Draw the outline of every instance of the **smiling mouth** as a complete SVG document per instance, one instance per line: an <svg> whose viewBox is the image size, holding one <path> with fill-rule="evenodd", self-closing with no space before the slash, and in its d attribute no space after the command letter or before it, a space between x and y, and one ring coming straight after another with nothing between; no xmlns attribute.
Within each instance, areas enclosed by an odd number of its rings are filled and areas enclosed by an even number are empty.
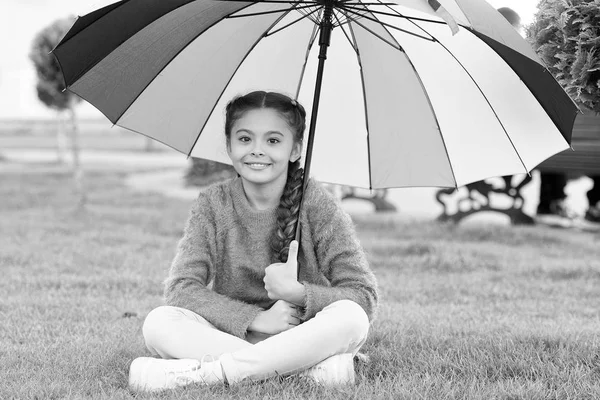
<svg viewBox="0 0 600 400"><path fill-rule="evenodd" d="M271 165L272 164L266 163L244 163L251 168L262 169L267 167Z"/></svg>

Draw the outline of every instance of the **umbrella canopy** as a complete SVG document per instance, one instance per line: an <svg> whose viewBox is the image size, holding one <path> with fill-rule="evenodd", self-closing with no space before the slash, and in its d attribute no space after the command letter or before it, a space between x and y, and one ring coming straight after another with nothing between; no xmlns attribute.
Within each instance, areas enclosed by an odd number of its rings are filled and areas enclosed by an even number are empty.
<svg viewBox="0 0 600 400"><path fill-rule="evenodd" d="M455 187L490 177L528 172L547 158L569 147L572 127L578 110L529 46L501 15L483 0L440 0L441 10L430 0L398 0L397 4L377 0L319 1L123 0L80 18L54 51L63 71L67 88L95 106L115 124L153 138L191 156L229 163L223 134L225 105L232 97L254 90L280 91L298 99L308 110L320 98L312 158L311 174L321 181L370 188L411 187L422 186ZM324 9L332 10L330 43L319 97L314 97L319 58L325 56L318 40ZM447 24L448 16L461 27L455 35Z"/></svg>

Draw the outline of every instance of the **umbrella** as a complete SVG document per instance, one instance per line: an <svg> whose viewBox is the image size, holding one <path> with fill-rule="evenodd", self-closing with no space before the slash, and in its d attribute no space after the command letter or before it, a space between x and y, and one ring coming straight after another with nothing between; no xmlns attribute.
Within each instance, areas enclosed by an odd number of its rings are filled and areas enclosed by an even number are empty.
<svg viewBox="0 0 600 400"><path fill-rule="evenodd" d="M311 173L321 181L367 188L416 187L457 187L490 177L528 172L545 159L569 147L574 120L578 110L534 52L505 19L483 0L291 0L232 1L228 0L123 0L79 18L53 51L62 68L67 88L95 106L113 123L155 139L187 155L228 163L223 134L225 103L234 96L254 90L274 90L287 93L312 110L305 159L305 179Z"/></svg>

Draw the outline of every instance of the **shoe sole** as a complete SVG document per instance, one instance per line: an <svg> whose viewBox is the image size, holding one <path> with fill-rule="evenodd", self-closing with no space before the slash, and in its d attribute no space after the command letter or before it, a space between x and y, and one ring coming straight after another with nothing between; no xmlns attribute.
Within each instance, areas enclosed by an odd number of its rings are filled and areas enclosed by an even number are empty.
<svg viewBox="0 0 600 400"><path fill-rule="evenodd" d="M355 381L355 376L353 354L351 353L344 353L329 358L316 365L300 374L302 376L308 377L320 384L327 386L331 386L354 385Z"/></svg>
<svg viewBox="0 0 600 400"><path fill-rule="evenodd" d="M139 357L132 362L129 369L129 375L128 386L131 391L141 393L145 393L158 392L184 386L193 383L191 380L185 378L181 379L177 378L173 380L173 384L161 386L149 386L147 380L148 371L155 366L155 364L161 360L150 357ZM201 364L199 360L196 369L201 369Z"/></svg>

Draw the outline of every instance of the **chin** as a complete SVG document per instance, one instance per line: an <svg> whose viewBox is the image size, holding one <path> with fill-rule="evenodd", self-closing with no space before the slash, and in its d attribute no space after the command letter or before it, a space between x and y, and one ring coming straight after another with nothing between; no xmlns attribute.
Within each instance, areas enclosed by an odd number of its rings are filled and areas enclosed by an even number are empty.
<svg viewBox="0 0 600 400"><path fill-rule="evenodd" d="M243 179L250 183L257 185L264 185L274 183L279 180L280 174L275 174L273 170L269 171L259 171L244 169L240 175ZM284 175L283 171L281 175ZM287 176L285 173L285 179Z"/></svg>
<svg viewBox="0 0 600 400"><path fill-rule="evenodd" d="M260 172L254 171L250 171L246 170L241 173L240 172L240 176L247 181L251 183L258 184L264 184L272 181L273 177L269 174L261 174Z"/></svg>

